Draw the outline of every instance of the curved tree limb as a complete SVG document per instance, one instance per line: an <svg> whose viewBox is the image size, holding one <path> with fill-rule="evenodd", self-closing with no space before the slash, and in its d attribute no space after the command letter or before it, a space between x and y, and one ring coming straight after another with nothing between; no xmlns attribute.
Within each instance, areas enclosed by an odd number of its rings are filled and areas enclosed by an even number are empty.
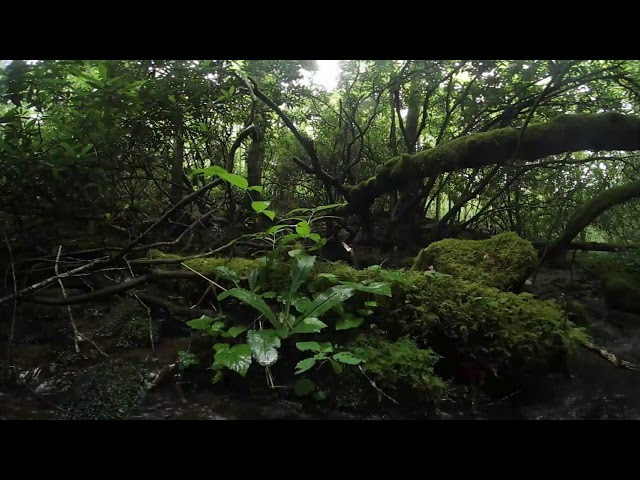
<svg viewBox="0 0 640 480"><path fill-rule="evenodd" d="M376 175L352 187L347 187L351 197L348 201L356 212L366 212L377 197L416 180L447 172L498 164L512 157L520 135L519 128L504 128L465 136L434 148L419 152L413 155L403 155L389 160L378 168ZM640 150L640 117L613 113L589 114L562 115L549 122L528 126L527 132L518 149L517 158L526 162L531 162L548 156L572 151L593 150Z"/></svg>
<svg viewBox="0 0 640 480"><path fill-rule="evenodd" d="M583 205L569 222L561 236L549 245L545 257L550 258L558 255L569 248L572 241L584 228L590 224L602 213L614 206L640 197L640 180L636 180L604 191Z"/></svg>

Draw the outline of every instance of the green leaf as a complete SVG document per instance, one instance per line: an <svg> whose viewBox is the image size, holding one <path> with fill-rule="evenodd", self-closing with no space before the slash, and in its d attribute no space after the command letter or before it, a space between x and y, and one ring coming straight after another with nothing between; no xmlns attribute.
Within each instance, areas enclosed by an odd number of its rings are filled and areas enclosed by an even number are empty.
<svg viewBox="0 0 640 480"><path fill-rule="evenodd" d="M319 295L303 313L301 318L313 317L317 318L321 316L328 310L350 298L354 293L353 289L343 285L337 285Z"/></svg>
<svg viewBox="0 0 640 480"><path fill-rule="evenodd" d="M322 237L317 233L311 233L308 238L315 242L316 243L320 242L322 239Z"/></svg>
<svg viewBox="0 0 640 480"><path fill-rule="evenodd" d="M279 325L274 314L270 308L259 295L255 293L242 288L234 288L224 292L218 296L218 300L223 300L230 296L232 296L253 307L265 316L271 323L274 327L278 328Z"/></svg>
<svg viewBox="0 0 640 480"><path fill-rule="evenodd" d="M306 221L300 221L296 226L296 231L298 235L304 238L308 237L311 233L311 229L309 223Z"/></svg>
<svg viewBox="0 0 640 480"><path fill-rule="evenodd" d="M296 344L296 348L301 351L307 351L312 350L310 351L320 352L323 350L321 346L318 342L312 341L308 341L310 342L297 342Z"/></svg>
<svg viewBox="0 0 640 480"><path fill-rule="evenodd" d="M341 364L332 359L330 360L330 364L334 373L338 374L342 374L343 372L343 368Z"/></svg>
<svg viewBox="0 0 640 480"><path fill-rule="evenodd" d="M111 218L111 213L107 212L106 214L105 212L105 218L108 222Z"/></svg>
<svg viewBox="0 0 640 480"><path fill-rule="evenodd" d="M264 211L270 204L270 202L266 201L253 201L251 204L253 210L259 213Z"/></svg>
<svg viewBox="0 0 640 480"><path fill-rule="evenodd" d="M326 399L327 397L326 393L322 391L315 391L313 394L313 398L318 401L321 401Z"/></svg>
<svg viewBox="0 0 640 480"><path fill-rule="evenodd" d="M235 186L244 190L248 188L248 182L246 178L242 176L235 174L224 172L226 173L218 173L218 176L229 183Z"/></svg>
<svg viewBox="0 0 640 480"><path fill-rule="evenodd" d="M244 377L247 372L252 360L252 352L250 346L246 344L239 344L232 347L218 351L215 355L214 360L214 365L218 365L226 367L238 373Z"/></svg>
<svg viewBox="0 0 640 480"><path fill-rule="evenodd" d="M326 205L317 207L312 209L315 212L319 212L337 208L340 207L346 206L348 204L345 202L341 203L339 203Z"/></svg>
<svg viewBox="0 0 640 480"><path fill-rule="evenodd" d="M300 379L295 383L294 387L294 391L297 396L302 397L308 395L316 390L316 386L312 380L308 379Z"/></svg>
<svg viewBox="0 0 640 480"><path fill-rule="evenodd" d="M246 189L249 191L255 191L259 193L263 193L263 187L259 185L254 185L256 186L251 186Z"/></svg>
<svg viewBox="0 0 640 480"><path fill-rule="evenodd" d="M378 267L380 277L384 280L388 282L397 282L407 286L411 286L411 282L407 279L405 274L401 271L384 270L380 267L376 265L375 267ZM368 268L373 270L373 267Z"/></svg>
<svg viewBox="0 0 640 480"><path fill-rule="evenodd" d="M346 364L352 365L356 365L361 364L362 360L356 357L350 352L340 352L332 356L335 361Z"/></svg>
<svg viewBox="0 0 640 480"><path fill-rule="evenodd" d="M292 304L299 314L300 313L304 312L312 302L312 299L303 295L297 294L290 298L291 306Z"/></svg>
<svg viewBox="0 0 640 480"><path fill-rule="evenodd" d="M313 358L308 358L299 362L296 366L297 371L296 369L295 375L298 375L307 371L313 367L316 363L316 360Z"/></svg>
<svg viewBox="0 0 640 480"><path fill-rule="evenodd" d="M224 375L222 371L217 371L212 380L212 384L216 384L217 383L221 380L223 379Z"/></svg>
<svg viewBox="0 0 640 480"><path fill-rule="evenodd" d="M226 338L232 337L230 338L235 338L242 333L247 330L247 328L242 326L233 326L229 328L227 332L222 332L222 336Z"/></svg>
<svg viewBox="0 0 640 480"><path fill-rule="evenodd" d="M293 329L293 333L316 333L327 327L325 323L316 318L309 317L311 318L306 318L297 323L297 324Z"/></svg>
<svg viewBox="0 0 640 480"><path fill-rule="evenodd" d="M326 273L322 273L317 275L317 277L321 278L325 278L333 282L339 281L338 280L338 276L334 274Z"/></svg>
<svg viewBox="0 0 640 480"><path fill-rule="evenodd" d="M333 352L333 345L329 342L324 342L320 344L320 348L322 352L329 353Z"/></svg>
<svg viewBox="0 0 640 480"><path fill-rule="evenodd" d="M363 304L367 307L377 307L378 305L379 304L375 301L367 301Z"/></svg>
<svg viewBox="0 0 640 480"><path fill-rule="evenodd" d="M266 231L267 234L271 234L276 233L281 230L286 228L290 228L293 226L289 225L276 225L272 227L271 227L267 230Z"/></svg>
<svg viewBox="0 0 640 480"><path fill-rule="evenodd" d="M224 322L220 321L219 321L212 323L211 327L207 333L210 335L215 336L222 333L224 337L224 335L223 331L226 326Z"/></svg>
<svg viewBox="0 0 640 480"><path fill-rule="evenodd" d="M283 237L279 240L279 242L281 245L285 245L290 242L299 238L299 235L297 234L290 234Z"/></svg>
<svg viewBox="0 0 640 480"><path fill-rule="evenodd" d="M310 274L316 260L316 256L300 255L296 257L296 259L291 270L291 283L289 293L289 297L291 300L292 295L298 290L302 283Z"/></svg>
<svg viewBox="0 0 640 480"><path fill-rule="evenodd" d="M100 62L97 66L100 77L102 81L104 81L108 79L108 70L105 64Z"/></svg>
<svg viewBox="0 0 640 480"><path fill-rule="evenodd" d="M198 174L203 174L205 178L209 178L215 175L219 176L224 174L228 175L228 172L224 168L217 166L212 166L204 168L198 169L193 170L190 175L194 176Z"/></svg>
<svg viewBox="0 0 640 480"><path fill-rule="evenodd" d="M176 101L176 99L174 95L169 95L168 98L171 103L175 103Z"/></svg>
<svg viewBox="0 0 640 480"><path fill-rule="evenodd" d="M228 344L224 343L218 343L213 345L213 348L216 352L220 352L224 350L228 350L230 347Z"/></svg>
<svg viewBox="0 0 640 480"><path fill-rule="evenodd" d="M270 220L274 221L276 214L276 212L271 210L265 210L261 212L261 213L268 217Z"/></svg>
<svg viewBox="0 0 640 480"><path fill-rule="evenodd" d="M254 358L261 366L269 366L275 363L278 358L278 353L277 348L279 348L281 344L280 338L279 338L274 330L253 330L247 333L247 342L251 349Z"/></svg>
<svg viewBox="0 0 640 480"><path fill-rule="evenodd" d="M364 319L360 317L355 317L351 314L345 314L337 320L336 326L336 330L346 330L358 327L364 322Z"/></svg>
<svg viewBox="0 0 640 480"><path fill-rule="evenodd" d="M260 274L260 270L259 268L251 271L248 277L248 279L250 290L254 292L256 288Z"/></svg>
<svg viewBox="0 0 640 480"><path fill-rule="evenodd" d="M238 283L241 279L239 275L237 273L225 266L218 266L220 267L215 267L213 270L218 273L221 277L232 281L237 285Z"/></svg>
<svg viewBox="0 0 640 480"><path fill-rule="evenodd" d="M191 320L185 323L190 327L195 330L206 330L210 329L210 325L216 320L214 318L204 315L203 314L200 318Z"/></svg>
<svg viewBox="0 0 640 480"><path fill-rule="evenodd" d="M301 254L302 252L302 250L300 249L294 249L287 252L290 257L295 257Z"/></svg>
<svg viewBox="0 0 640 480"><path fill-rule="evenodd" d="M348 282L342 281L340 283L353 289L367 293L385 295L391 298L392 294L389 284L381 282L375 282L366 284L358 282Z"/></svg>
<svg viewBox="0 0 640 480"><path fill-rule="evenodd" d="M93 144L87 144L89 145L85 145L82 149L77 155L78 158L80 158L84 156L93 148Z"/></svg>
<svg viewBox="0 0 640 480"><path fill-rule="evenodd" d="M310 208L297 208L292 210L287 213L287 216L289 216L293 215L297 213L304 213L312 211L312 209Z"/></svg>

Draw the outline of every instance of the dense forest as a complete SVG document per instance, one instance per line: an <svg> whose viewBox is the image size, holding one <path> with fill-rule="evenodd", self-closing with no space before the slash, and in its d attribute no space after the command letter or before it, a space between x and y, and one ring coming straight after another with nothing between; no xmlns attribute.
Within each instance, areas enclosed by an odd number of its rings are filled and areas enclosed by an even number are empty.
<svg viewBox="0 0 640 480"><path fill-rule="evenodd" d="M640 418L640 139L640 62L599 60L43 60L3 60L0 71L0 418Z"/></svg>

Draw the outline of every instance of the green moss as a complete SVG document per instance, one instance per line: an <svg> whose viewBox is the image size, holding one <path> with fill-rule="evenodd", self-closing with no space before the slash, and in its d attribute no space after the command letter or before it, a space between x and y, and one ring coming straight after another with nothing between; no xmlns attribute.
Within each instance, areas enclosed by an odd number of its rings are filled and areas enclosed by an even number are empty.
<svg viewBox="0 0 640 480"><path fill-rule="evenodd" d="M130 348L151 346L150 327L147 310L138 302L134 300L124 300L115 304L106 315L103 324L97 327L95 332L97 336L110 337L118 337L117 346ZM151 322L151 334L155 343L158 339L159 335L159 325L155 322Z"/></svg>
<svg viewBox="0 0 640 480"><path fill-rule="evenodd" d="M448 239L436 242L420 252L414 263L413 270L425 270L432 266L437 271L452 275L458 278L491 286L505 290L509 290L524 281L537 261L537 254L531 243L508 231L486 240L466 240Z"/></svg>
<svg viewBox="0 0 640 480"><path fill-rule="evenodd" d="M232 270L241 276L245 276L260 265L257 260L241 258L222 258L213 257L209 258L198 258L186 261L185 264L198 272L204 274L213 273L216 267L224 266Z"/></svg>
<svg viewBox="0 0 640 480"><path fill-rule="evenodd" d="M373 336L360 336L347 348L359 358L364 359L363 370L374 383L387 394L402 398L413 397L417 400L431 399L438 396L448 384L434 373L434 367L441 357L428 348L419 348L411 338L402 338L393 342Z"/></svg>
<svg viewBox="0 0 640 480"><path fill-rule="evenodd" d="M640 313L640 303L638 300L640 297L640 288L630 275L618 272L611 272L603 277L603 284L606 303L611 307L627 312L634 313Z"/></svg>
<svg viewBox="0 0 640 480"><path fill-rule="evenodd" d="M174 254L168 253L163 252L157 249L153 249L149 251L149 258L154 259L177 259L181 258L181 255Z"/></svg>
<svg viewBox="0 0 640 480"><path fill-rule="evenodd" d="M64 407L83 419L116 419L121 418L137 405L143 396L144 392L142 372L136 366L119 364L112 362L106 362L91 368L81 374L74 380L67 398L63 403Z"/></svg>

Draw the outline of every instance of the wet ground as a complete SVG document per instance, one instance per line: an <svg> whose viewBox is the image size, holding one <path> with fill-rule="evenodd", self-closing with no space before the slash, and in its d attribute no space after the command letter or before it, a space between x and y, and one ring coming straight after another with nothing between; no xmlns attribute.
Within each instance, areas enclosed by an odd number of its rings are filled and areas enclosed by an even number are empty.
<svg viewBox="0 0 640 480"><path fill-rule="evenodd" d="M448 419L500 419L587 420L640 419L640 371L632 371L619 368L585 348L578 348L568 359L571 379L559 374L551 374L506 398L478 404L476 409L464 409L442 412L433 418ZM320 419L401 419L410 417L400 414L392 415L373 412L367 415L323 411L317 408L311 411L300 403L269 397L225 394L203 391L188 393L170 384L149 392L141 406L127 417L131 419L165 420ZM573 291L570 298L582 301L589 310L589 329L595 344L636 365L640 365L640 317L607 309L599 295L599 286L588 279L562 271L546 270L537 275L531 288L542 298L558 298L563 302L569 298L559 298L560 291ZM0 419L46 419L59 418L63 413L58 406L48 403L45 395L39 395L23 386L8 388L0 387ZM579 289L566 288L571 284L579 284Z"/></svg>

